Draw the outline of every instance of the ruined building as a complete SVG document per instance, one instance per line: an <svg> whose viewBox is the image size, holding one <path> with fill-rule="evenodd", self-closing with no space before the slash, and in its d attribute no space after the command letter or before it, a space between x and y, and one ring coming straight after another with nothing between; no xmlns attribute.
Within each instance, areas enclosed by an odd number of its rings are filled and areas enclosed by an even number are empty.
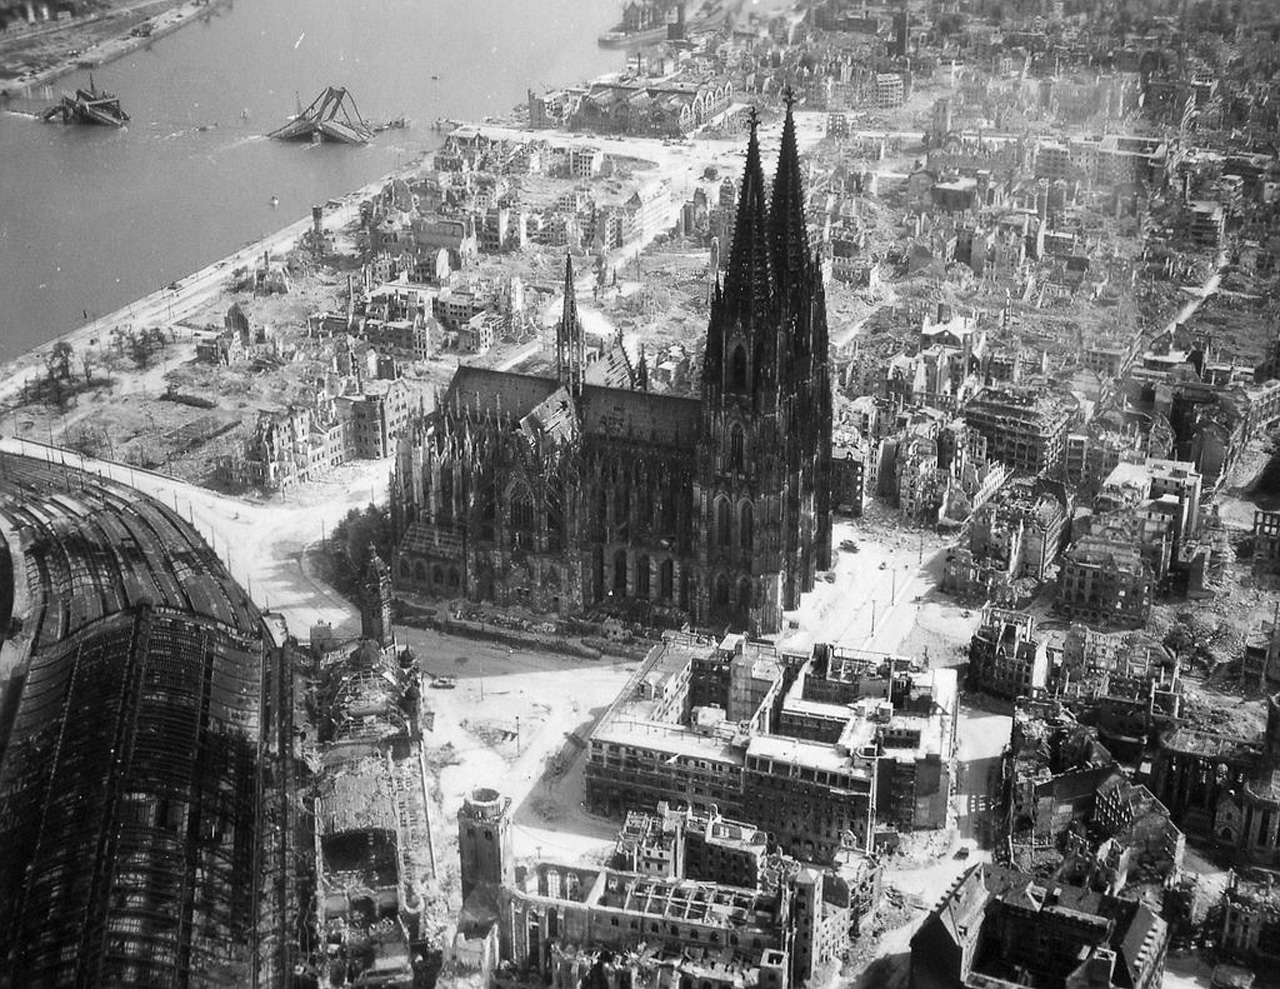
<svg viewBox="0 0 1280 989"><path fill-rule="evenodd" d="M824 865L805 865L783 855L765 853L766 835L753 825L664 806L660 816L632 814L620 833L613 867L583 868L543 861L513 868L509 833L512 801L493 790L480 788L465 798L458 820L465 900L458 927L461 935L525 979L537 974L561 989L595 986L610 989L714 986L718 989L785 989L808 982L819 967L845 956L873 919L880 895L881 871L877 858L845 844Z"/></svg>
<svg viewBox="0 0 1280 989"><path fill-rule="evenodd" d="M1032 876L999 866L983 864L974 866L951 887L911 940L911 986L915 989L946 989L997 984L1004 989L1017 987L1086 986L1106 989L1158 989L1162 982L1168 939L1168 925L1140 901L1037 880Z"/></svg>
<svg viewBox="0 0 1280 989"><path fill-rule="evenodd" d="M567 265L563 314L557 331L556 374L534 375L461 367L432 415L419 421L401 444L391 491L396 544L393 572L397 587L572 615L596 606L648 608L676 619L773 633L831 558L831 404L825 300L819 267L809 250L794 122L788 110L770 205L753 124L727 271L713 293L699 398L678 397L586 383L583 330L577 316L572 268Z"/></svg>
<svg viewBox="0 0 1280 989"><path fill-rule="evenodd" d="M1261 738L1199 730L1183 724L1163 733L1153 771L1153 790L1189 834L1210 836L1213 844L1243 863L1271 867L1280 866L1280 693L1268 697L1266 728Z"/></svg>
<svg viewBox="0 0 1280 989"><path fill-rule="evenodd" d="M954 766L957 683L955 670L912 671L906 659L824 644L796 654L730 634L717 643L668 632L602 716L590 736L585 781L587 804L598 812L614 814L657 807L664 800L677 800L702 813L719 812L750 821L770 834L779 849L807 862L823 862L844 845L873 848L875 829L910 830L944 827Z"/></svg>

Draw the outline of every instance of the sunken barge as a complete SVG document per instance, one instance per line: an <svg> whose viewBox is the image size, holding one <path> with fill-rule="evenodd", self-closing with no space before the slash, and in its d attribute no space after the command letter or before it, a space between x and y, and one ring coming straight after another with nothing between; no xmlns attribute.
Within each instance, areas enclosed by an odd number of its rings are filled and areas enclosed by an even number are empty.
<svg viewBox="0 0 1280 989"><path fill-rule="evenodd" d="M123 110L118 97L108 92L97 90L91 75L88 89L78 88L74 95L64 93L60 101L41 112L40 119L47 122L59 119L64 123L92 124L106 126L123 127L130 119L129 114Z"/></svg>

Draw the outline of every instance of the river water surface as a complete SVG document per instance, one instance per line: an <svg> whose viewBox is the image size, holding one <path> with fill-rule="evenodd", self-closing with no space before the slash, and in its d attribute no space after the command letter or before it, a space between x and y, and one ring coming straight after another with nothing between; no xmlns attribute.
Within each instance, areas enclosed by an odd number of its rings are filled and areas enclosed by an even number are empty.
<svg viewBox="0 0 1280 989"><path fill-rule="evenodd" d="M363 185L439 143L430 125L438 116L478 120L488 114L504 114L531 89L563 85L623 67L623 53L597 48L595 38L617 21L619 5L612 0L234 0L234 4L94 73L96 84L119 95L133 121L123 130L43 124L19 113L0 109L0 360L8 359L82 323L84 315L104 315L310 213L310 207ZM410 117L411 129L385 131L366 147L291 144L262 138L328 85L348 86L366 120ZM56 80L49 97L87 83L87 72ZM39 98L11 103L12 109L39 109Z"/></svg>

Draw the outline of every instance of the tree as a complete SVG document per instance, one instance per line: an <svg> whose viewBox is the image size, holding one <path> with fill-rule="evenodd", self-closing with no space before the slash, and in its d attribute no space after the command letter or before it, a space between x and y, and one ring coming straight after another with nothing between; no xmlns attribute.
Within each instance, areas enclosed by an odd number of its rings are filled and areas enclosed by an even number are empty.
<svg viewBox="0 0 1280 989"><path fill-rule="evenodd" d="M92 370L96 362L97 354L86 349L81 355L81 361L86 384L91 381Z"/></svg>
<svg viewBox="0 0 1280 989"><path fill-rule="evenodd" d="M357 579L364 574L369 562L371 545L385 561L392 553L390 515L386 508L371 504L364 509L352 509L348 514L335 528L333 537L350 564L353 574Z"/></svg>
<svg viewBox="0 0 1280 989"><path fill-rule="evenodd" d="M127 338L130 355L136 366L144 369L150 366L154 360L157 353L166 349L169 344L160 328L156 327L145 328L140 331L130 331Z"/></svg>
<svg viewBox="0 0 1280 989"><path fill-rule="evenodd" d="M55 343L46 359L48 377L51 382L60 381L70 382L72 378L71 362L73 351L72 345L66 341L60 340Z"/></svg>

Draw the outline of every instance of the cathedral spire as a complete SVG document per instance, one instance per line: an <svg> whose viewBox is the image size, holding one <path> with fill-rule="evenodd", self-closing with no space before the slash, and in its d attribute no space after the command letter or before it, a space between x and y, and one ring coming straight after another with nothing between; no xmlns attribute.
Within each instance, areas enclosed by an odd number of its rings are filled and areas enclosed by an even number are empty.
<svg viewBox="0 0 1280 989"><path fill-rule="evenodd" d="M585 350L583 333L576 306L576 292L571 255L566 254L563 309L561 318L557 326L556 352L557 356L557 376L561 384L576 398L581 397L585 368Z"/></svg>
<svg viewBox="0 0 1280 989"><path fill-rule="evenodd" d="M810 266L809 248L804 208L804 196L793 112L794 95L789 87L785 94L786 110L777 169L775 175L769 219L769 239L774 268L780 287L792 292L803 286Z"/></svg>
<svg viewBox="0 0 1280 989"><path fill-rule="evenodd" d="M704 386L708 384L717 384L721 381L723 354L723 330L721 326L721 314L723 307L723 295L719 272L716 270L710 306L710 311L702 372Z"/></svg>
<svg viewBox="0 0 1280 989"><path fill-rule="evenodd" d="M642 341L639 346L639 354L638 365L636 371L636 390L647 392L649 389L649 376L646 353L644 344Z"/></svg>
<svg viewBox="0 0 1280 989"><path fill-rule="evenodd" d="M768 219L764 184L757 133L758 115L752 107L749 120L750 134L733 238L724 287L724 297L729 318L746 318L763 314L771 304L773 287L767 226Z"/></svg>

